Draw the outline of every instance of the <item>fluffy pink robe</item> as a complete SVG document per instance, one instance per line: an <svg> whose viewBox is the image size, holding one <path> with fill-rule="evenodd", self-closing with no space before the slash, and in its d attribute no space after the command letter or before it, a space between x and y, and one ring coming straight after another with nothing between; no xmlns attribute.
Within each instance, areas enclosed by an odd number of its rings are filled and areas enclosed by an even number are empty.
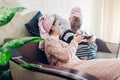
<svg viewBox="0 0 120 80"><path fill-rule="evenodd" d="M103 80L120 80L120 59L102 59L86 60L79 60L75 54L78 44L77 43L75 40L71 40L73 41L69 44L66 43L53 36L48 37L45 41L45 50L47 58L50 64L52 65L65 67L80 70L78 71L82 71L93 75Z"/></svg>

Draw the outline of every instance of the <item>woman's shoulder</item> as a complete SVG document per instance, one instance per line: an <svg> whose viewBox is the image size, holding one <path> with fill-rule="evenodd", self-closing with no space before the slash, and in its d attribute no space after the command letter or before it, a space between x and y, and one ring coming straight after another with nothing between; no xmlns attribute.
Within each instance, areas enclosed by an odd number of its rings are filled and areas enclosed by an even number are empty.
<svg viewBox="0 0 120 80"><path fill-rule="evenodd" d="M54 45L57 44L62 44L66 45L67 43L61 40L60 39L53 36L49 36L45 41L47 43L54 43Z"/></svg>
<svg viewBox="0 0 120 80"><path fill-rule="evenodd" d="M59 40L57 38L53 36L50 36L44 41L49 42L55 42Z"/></svg>

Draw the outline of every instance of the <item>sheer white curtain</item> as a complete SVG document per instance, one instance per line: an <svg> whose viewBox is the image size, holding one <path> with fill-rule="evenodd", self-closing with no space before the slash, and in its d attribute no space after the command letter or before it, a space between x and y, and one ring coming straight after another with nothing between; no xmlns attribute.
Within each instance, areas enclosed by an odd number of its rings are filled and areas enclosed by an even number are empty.
<svg viewBox="0 0 120 80"><path fill-rule="evenodd" d="M117 43L120 41L120 21L119 23L120 19L120 0L97 0L97 4L100 4L95 6L97 6L96 8L96 13L97 11L98 9L98 13L95 14L98 14L99 16L96 15L96 19L95 17L96 23L94 23L96 26L96 28L94 28L94 31L97 36L98 37L103 39L108 42Z"/></svg>

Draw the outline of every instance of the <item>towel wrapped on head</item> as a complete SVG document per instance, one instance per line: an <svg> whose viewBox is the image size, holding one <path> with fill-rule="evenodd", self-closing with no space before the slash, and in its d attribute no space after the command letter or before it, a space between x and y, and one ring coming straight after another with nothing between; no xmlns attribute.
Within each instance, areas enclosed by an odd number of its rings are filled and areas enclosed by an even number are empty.
<svg viewBox="0 0 120 80"><path fill-rule="evenodd" d="M69 19L71 21L74 16L79 18L81 22L82 20L82 16L83 18L81 10L79 7L76 7L72 9L71 12Z"/></svg>
<svg viewBox="0 0 120 80"><path fill-rule="evenodd" d="M40 33L40 37L44 39L47 39L45 38L49 37L49 33L54 21L54 18L46 14L46 15L43 16L39 18L38 24ZM44 50L44 42L40 42L39 45L39 49Z"/></svg>

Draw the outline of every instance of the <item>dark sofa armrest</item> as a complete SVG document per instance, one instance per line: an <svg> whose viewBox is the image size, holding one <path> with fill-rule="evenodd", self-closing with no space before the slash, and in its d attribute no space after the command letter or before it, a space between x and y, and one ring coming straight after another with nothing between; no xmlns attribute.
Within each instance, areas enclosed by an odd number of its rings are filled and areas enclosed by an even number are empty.
<svg viewBox="0 0 120 80"><path fill-rule="evenodd" d="M17 53L19 53L16 55L21 54L21 56L22 56L31 62L34 62L32 63L36 62L40 62L45 64L49 64L46 57L45 53L38 48L39 43L30 42L16 49L12 49L13 53L14 56L16 52ZM7 41L16 39L18 38L6 38L5 40L4 38L4 43Z"/></svg>
<svg viewBox="0 0 120 80"><path fill-rule="evenodd" d="M89 74L76 70L62 67L52 66L40 63L39 62L40 67L37 67L25 68L32 71L37 72L43 73L55 76L63 78L70 80L101 80ZM14 63L19 64L17 65L24 63L24 62L28 62L25 58L21 57L15 57L11 59Z"/></svg>

